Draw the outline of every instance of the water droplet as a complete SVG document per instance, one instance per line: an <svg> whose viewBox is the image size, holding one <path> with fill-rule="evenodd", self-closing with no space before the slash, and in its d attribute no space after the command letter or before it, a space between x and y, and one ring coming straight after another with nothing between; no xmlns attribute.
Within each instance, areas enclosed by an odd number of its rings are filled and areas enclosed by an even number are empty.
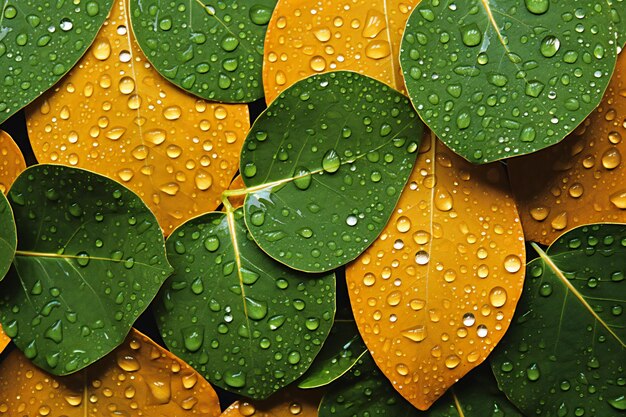
<svg viewBox="0 0 626 417"><path fill-rule="evenodd" d="M474 22L470 24L465 26L461 28L462 41L466 46L473 47L479 45L482 41L482 32L479 28Z"/></svg>
<svg viewBox="0 0 626 417"><path fill-rule="evenodd" d="M429 256L428 252L421 250L416 253L415 258L415 262L419 265L424 265L428 264L429 260Z"/></svg>
<svg viewBox="0 0 626 417"><path fill-rule="evenodd" d="M506 303L507 299L507 293L505 289L501 287L494 287L490 292L489 296L490 302L493 307L500 308Z"/></svg>
<svg viewBox="0 0 626 417"><path fill-rule="evenodd" d="M134 356L126 354L120 354L117 358L117 364L123 371L128 372L134 372L138 371L141 367L140 363Z"/></svg>
<svg viewBox="0 0 626 417"><path fill-rule="evenodd" d="M521 262L520 258L516 255L509 255L505 258L504 262L504 266L508 273L514 273L518 272L521 268L522 263Z"/></svg>
<svg viewBox="0 0 626 417"><path fill-rule="evenodd" d="M455 355L449 355L445 360L445 364L448 369L453 369L457 367L461 362L461 360L459 356Z"/></svg>
<svg viewBox="0 0 626 417"><path fill-rule="evenodd" d="M418 326L411 328L405 330L401 332L402 336L414 342L420 342L426 339L427 335L427 331L426 327L422 325L418 325Z"/></svg>
<svg viewBox="0 0 626 417"><path fill-rule="evenodd" d="M530 381L537 381L540 377L540 370L537 364L533 363L526 369L526 373L527 377Z"/></svg>
<svg viewBox="0 0 626 417"><path fill-rule="evenodd" d="M303 167L297 167L294 173L294 184L297 188L301 190L307 190L310 186L312 181L312 177L311 173L307 168Z"/></svg>
<svg viewBox="0 0 626 417"><path fill-rule="evenodd" d="M557 53L560 48L560 40L554 36L550 35L545 37L541 43L540 50L542 55L547 58L553 57Z"/></svg>
<svg viewBox="0 0 626 417"><path fill-rule="evenodd" d="M605 151L601 159L603 167L610 170L617 168L621 162L621 154L618 148L614 148L612 147Z"/></svg>
<svg viewBox="0 0 626 417"><path fill-rule="evenodd" d="M399 232L404 233L408 232L410 230L411 226L411 222L409 218L405 216L402 216L397 219L396 223L396 227Z"/></svg>
<svg viewBox="0 0 626 417"><path fill-rule="evenodd" d="M341 164L340 157L334 149L330 149L332 150L327 151L322 160L322 167L326 172L331 173L337 172L339 169Z"/></svg>
<svg viewBox="0 0 626 417"><path fill-rule="evenodd" d="M528 11L534 14L544 14L548 10L550 5L550 1L548 0L525 0L525 4Z"/></svg>

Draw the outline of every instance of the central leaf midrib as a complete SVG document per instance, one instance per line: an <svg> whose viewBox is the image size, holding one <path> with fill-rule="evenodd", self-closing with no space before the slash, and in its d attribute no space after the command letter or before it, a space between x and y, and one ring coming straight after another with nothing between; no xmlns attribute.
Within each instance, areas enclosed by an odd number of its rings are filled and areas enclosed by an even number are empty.
<svg viewBox="0 0 626 417"><path fill-rule="evenodd" d="M15 257L26 258L26 259L31 258L59 259L67 261L72 259L75 260L81 259L91 261L100 261L116 263L122 263L126 262L126 259L119 260L110 258L89 256L67 255L51 253L20 250L15 251ZM136 261L134 261L134 265L138 265L146 267L165 271L166 269Z"/></svg>
<svg viewBox="0 0 626 417"><path fill-rule="evenodd" d="M618 343L624 348L626 348L626 344L621 339L613 330L593 309L586 300L583 294L581 294L577 288L571 283L558 266L554 263L553 259L534 242L531 242L531 244L542 260L553 272L557 279L563 283L566 287L579 301L586 310L592 315L595 320L601 324Z"/></svg>

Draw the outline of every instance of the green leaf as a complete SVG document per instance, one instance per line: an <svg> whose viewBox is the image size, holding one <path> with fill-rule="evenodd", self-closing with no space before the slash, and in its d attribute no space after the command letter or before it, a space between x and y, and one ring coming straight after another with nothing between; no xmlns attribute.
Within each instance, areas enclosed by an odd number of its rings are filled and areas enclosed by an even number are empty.
<svg viewBox="0 0 626 417"><path fill-rule="evenodd" d="M332 386L323 398L319 408L319 417L368 417L372 416L417 417L424 414L416 409L398 393L376 366L372 357L367 353L358 362L337 384Z"/></svg>
<svg viewBox="0 0 626 417"><path fill-rule="evenodd" d="M133 29L142 50L157 70L170 81L195 95L209 100L240 103L253 101L264 96L262 80L263 47L266 29L277 0L268 0L217 2L208 2L204 0L192 0L183 3L154 0L130 0Z"/></svg>
<svg viewBox="0 0 626 417"><path fill-rule="evenodd" d="M406 97L380 82L356 73L344 71L314 75L295 84L279 96L257 120L244 143L240 163L247 194L244 205L247 225L255 240L264 251L277 260L295 269L312 272L319 272L331 270L356 258L374 241L389 220L415 162L424 127Z"/></svg>
<svg viewBox="0 0 626 417"><path fill-rule="evenodd" d="M615 32L612 28L611 11L606 2L538 0L470 0L452 3L435 0L424 0L416 7L408 21L401 48L401 64L409 94L422 119L451 149L471 162L484 163L533 152L557 143L577 127L600 102L616 63Z"/></svg>
<svg viewBox="0 0 626 417"><path fill-rule="evenodd" d="M470 373L452 388L427 411L421 411L416 409L395 391L393 387L376 366L370 356L366 355L357 366L324 396L320 405L319 417L369 417L373 416L414 417L524 417L498 389L494 378L488 366L483 365Z"/></svg>
<svg viewBox="0 0 626 417"><path fill-rule="evenodd" d="M17 243L17 235L12 211L9 203L3 193L0 192L0 281L4 278L10 267L14 257Z"/></svg>
<svg viewBox="0 0 626 417"><path fill-rule="evenodd" d="M626 44L626 0L607 0L611 6L611 15L617 37L618 51L621 51L622 47Z"/></svg>
<svg viewBox="0 0 626 417"><path fill-rule="evenodd" d="M563 235L545 252L533 244L541 257L528 263L525 289L511 327L491 360L492 366L501 387L510 399L527 415L582 415L613 416L626 408L624 366L626 329L622 312L626 301L624 294L626 266L626 224L599 224L579 227Z"/></svg>
<svg viewBox="0 0 626 417"><path fill-rule="evenodd" d="M9 198L18 227L18 246L13 265L6 278L0 285L0 310L2 326L21 351L38 366L55 375L63 375L77 371L96 361L121 344L137 318L148 306L171 271L165 255L163 235L154 216L140 198L120 184L88 171L56 165L36 165L23 172L11 187Z"/></svg>
<svg viewBox="0 0 626 417"><path fill-rule="evenodd" d="M174 231L167 241L168 256L176 271L163 288L155 308L158 326L169 349L204 375L212 383L230 391L256 399L263 399L300 377L310 365L330 332L335 312L335 274L307 275L290 269L270 258L256 246L245 226L242 209L225 213L210 213L187 222Z"/></svg>
<svg viewBox="0 0 626 417"><path fill-rule="evenodd" d="M298 387L304 389L316 388L325 386L338 379L352 368L362 356L367 354L368 351L358 332L357 326L353 320L335 320L329 336L321 351L307 372L298 383Z"/></svg>
<svg viewBox="0 0 626 417"><path fill-rule="evenodd" d="M0 87L0 124L51 87L74 66L93 41L113 4L113 0L62 1L51 2L43 4L40 0L4 0L0 12L0 79L2 83Z"/></svg>

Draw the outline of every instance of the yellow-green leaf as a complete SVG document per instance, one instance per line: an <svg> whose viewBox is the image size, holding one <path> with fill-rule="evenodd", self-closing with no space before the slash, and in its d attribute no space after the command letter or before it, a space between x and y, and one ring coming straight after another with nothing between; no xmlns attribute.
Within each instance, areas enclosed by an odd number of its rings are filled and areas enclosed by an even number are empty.
<svg viewBox="0 0 626 417"><path fill-rule="evenodd" d="M550 244L561 234L583 224L598 222L626 222L626 164L621 161L626 151L626 143L622 140L626 135L626 129L623 123L626 115L626 54L621 54L618 58L617 68L600 105L567 140L545 150L526 156L510 160L508 166L512 186L518 203L527 240Z"/></svg>
<svg viewBox="0 0 626 417"><path fill-rule="evenodd" d="M35 367L20 351L14 350L0 365L0 414L10 416L56 416L73 417L96 416L121 416L126 417L155 416L181 417L190 416L217 417L220 413L217 395L211 386L188 365L134 329L123 345L97 363L77 374L66 377L52 376Z"/></svg>
<svg viewBox="0 0 626 417"><path fill-rule="evenodd" d="M249 125L247 106L210 103L200 100L170 84L155 71L137 46L130 27L127 0L118 0L113 10L89 51L63 81L28 108L27 115L30 138L37 160L86 168L120 181L137 193L154 212L166 234L189 218L219 207L221 193L229 184L238 167L239 152Z"/></svg>
<svg viewBox="0 0 626 417"><path fill-rule="evenodd" d="M348 3L332 0L313 2L305 0L280 0L275 9L266 34L263 79L267 103L271 102L284 90L296 82L310 75L322 72L338 70L353 70L379 80L400 91L404 91L404 84L398 59L400 43L404 27L411 11L420 0L355 0Z"/></svg>
<svg viewBox="0 0 626 417"><path fill-rule="evenodd" d="M472 165L445 147L432 135L424 140L417 163L395 211L383 233L363 255L348 267L346 272L352 308L361 334L377 364L399 393L419 409L426 409L461 377L485 360L507 330L522 289L525 257L523 234L516 209L508 187L506 173L500 164L481 166Z"/></svg>

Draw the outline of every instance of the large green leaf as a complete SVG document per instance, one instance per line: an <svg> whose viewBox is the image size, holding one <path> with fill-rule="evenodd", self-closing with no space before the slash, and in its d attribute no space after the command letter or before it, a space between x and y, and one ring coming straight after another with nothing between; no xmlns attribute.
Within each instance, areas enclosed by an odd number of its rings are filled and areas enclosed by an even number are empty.
<svg viewBox="0 0 626 417"><path fill-rule="evenodd" d="M263 47L266 29L277 0L257 0L253 2L240 0L222 1L191 0L187 2L179 2L159 0L130 0L132 25L140 47L157 70L170 81L190 92L206 99L227 102L250 102L263 97L262 75Z"/></svg>
<svg viewBox="0 0 626 417"><path fill-rule="evenodd" d="M165 255L163 235L154 216L139 197L123 186L107 178L84 170L54 165L36 165L23 172L10 188L9 198L17 223L18 245L13 264L6 278L0 285L0 314L3 328L25 355L41 368L56 375L68 374L81 369L102 357L122 343L138 316L146 309L171 271Z"/></svg>
<svg viewBox="0 0 626 417"><path fill-rule="evenodd" d="M204 375L214 384L226 389L252 398L263 399L300 377L311 364L329 334L335 311L335 277L333 273L322 275L310 275L292 270L273 260L258 248L245 227L242 209L225 213L210 213L186 223L174 231L167 241L168 255L176 273L165 284L156 307L157 321L166 344L176 354Z"/></svg>
<svg viewBox="0 0 626 417"><path fill-rule="evenodd" d="M17 238L15 224L11 208L4 194L0 192L0 280L3 279L10 267L14 257L17 243Z"/></svg>
<svg viewBox="0 0 626 417"><path fill-rule="evenodd" d="M335 320L329 336L321 351L307 372L298 383L298 387L304 389L318 388L329 384L338 379L352 368L362 356L367 354L368 350L358 332L358 329L354 320Z"/></svg>
<svg viewBox="0 0 626 417"><path fill-rule="evenodd" d="M52 86L73 67L93 41L112 6L113 0L56 1L26 0L3 0L0 12L0 95L0 124Z"/></svg>
<svg viewBox="0 0 626 417"><path fill-rule="evenodd" d="M566 416L615 416L626 409L626 373L624 368L626 329L622 312L625 304L626 244L626 225L614 224L602 224L579 227L563 235L545 252L535 245L540 257L529 263L524 293L518 305L516 317L492 359L492 366L500 385L512 401L527 415Z"/></svg>
<svg viewBox="0 0 626 417"><path fill-rule="evenodd" d="M319 411L319 417L371 417L378 416L413 417L524 417L498 389L490 369L484 365L471 372L452 388L427 411L421 411L415 408L400 395L378 369L368 354L346 376L323 397Z"/></svg>
<svg viewBox="0 0 626 417"><path fill-rule="evenodd" d="M401 47L401 62L409 95L423 120L456 153L475 163L484 163L536 151L558 142L579 125L600 102L614 68L616 60L615 32L612 27L612 16L608 3L582 0L472 0L453 2L424 0L414 10L408 22Z"/></svg>
<svg viewBox="0 0 626 417"><path fill-rule="evenodd" d="M415 162L423 127L406 97L378 81L352 72L337 72L311 76L295 84L279 96L256 121L244 144L240 163L247 194L245 204L246 223L256 242L272 257L295 269L313 272L327 271L353 260L374 241L389 220Z"/></svg>

